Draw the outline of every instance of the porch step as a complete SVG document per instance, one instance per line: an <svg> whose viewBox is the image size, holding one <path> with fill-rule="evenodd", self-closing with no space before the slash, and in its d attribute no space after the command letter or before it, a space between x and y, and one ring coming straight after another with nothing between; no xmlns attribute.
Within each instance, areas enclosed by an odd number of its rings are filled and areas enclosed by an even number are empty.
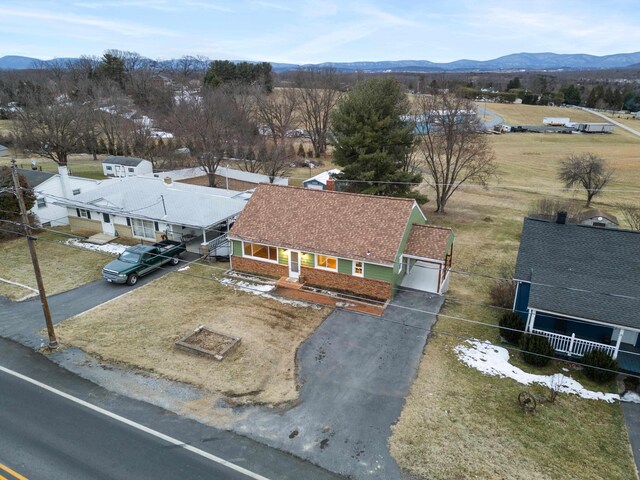
<svg viewBox="0 0 640 480"><path fill-rule="evenodd" d="M302 288L304 284L297 279L289 277L282 277L275 283L276 287L281 287L291 289L298 290Z"/></svg>
<svg viewBox="0 0 640 480"><path fill-rule="evenodd" d="M118 237L102 233L98 233L93 235L85 240L83 240L87 243L89 243L99 245L103 245L108 243L116 239Z"/></svg>

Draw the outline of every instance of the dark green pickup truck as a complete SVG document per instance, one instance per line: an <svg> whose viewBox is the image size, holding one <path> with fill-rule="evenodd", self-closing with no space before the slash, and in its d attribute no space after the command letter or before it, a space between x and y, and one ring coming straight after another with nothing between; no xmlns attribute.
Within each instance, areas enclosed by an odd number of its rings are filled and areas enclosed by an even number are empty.
<svg viewBox="0 0 640 480"><path fill-rule="evenodd" d="M186 249L185 245L181 242L169 240L165 240L151 245L138 245L131 247L126 250L115 260L106 265L102 271L102 275L108 282L119 283L126 283L131 286L138 282L138 278L151 272L170 262L173 266L179 263L179 257Z"/></svg>

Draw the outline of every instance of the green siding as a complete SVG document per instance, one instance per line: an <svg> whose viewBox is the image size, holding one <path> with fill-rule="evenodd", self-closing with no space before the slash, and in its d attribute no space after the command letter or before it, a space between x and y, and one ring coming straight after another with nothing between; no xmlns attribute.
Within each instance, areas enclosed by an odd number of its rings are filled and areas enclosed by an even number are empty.
<svg viewBox="0 0 640 480"><path fill-rule="evenodd" d="M395 259L395 264L393 268L393 279L394 289L402 281L405 272L399 273L400 266L400 258L404 251L410 235L413 224L424 224L426 223L422 214L417 205L412 210L400 244L399 250Z"/></svg>
<svg viewBox="0 0 640 480"><path fill-rule="evenodd" d="M301 265L305 267L315 268L315 255L312 253L304 253L301 257Z"/></svg>
<svg viewBox="0 0 640 480"><path fill-rule="evenodd" d="M278 263L284 265L288 265L288 254L285 249L279 248L278 249Z"/></svg>
<svg viewBox="0 0 640 480"><path fill-rule="evenodd" d="M394 283L394 271L392 267L389 267L366 263L364 265L364 278L386 281L387 282Z"/></svg>
<svg viewBox="0 0 640 480"><path fill-rule="evenodd" d="M233 249L232 251L232 255L241 257L243 254L242 246L242 242L237 240L232 240Z"/></svg>
<svg viewBox="0 0 640 480"><path fill-rule="evenodd" d="M352 261L350 260L343 259L339 258L338 261L338 272L341 273L351 275L352 273Z"/></svg>

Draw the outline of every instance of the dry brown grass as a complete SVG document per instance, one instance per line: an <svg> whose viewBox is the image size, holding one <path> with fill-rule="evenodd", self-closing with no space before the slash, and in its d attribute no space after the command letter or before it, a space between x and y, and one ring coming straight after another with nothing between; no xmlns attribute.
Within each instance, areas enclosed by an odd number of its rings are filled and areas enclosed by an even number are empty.
<svg viewBox="0 0 640 480"><path fill-rule="evenodd" d="M231 288L223 286L212 278L220 272L203 265L193 264L187 274L171 273L117 300L62 323L56 330L63 344L76 346L88 353L108 361L132 366L166 378L195 385L215 395L221 395L232 401L243 403L253 402L275 404L297 399L295 355L297 348L321 322L331 310L294 307L261 297L235 291ZM174 342L201 324L229 335L241 337L241 345L222 362L181 351L174 346Z"/></svg>
<svg viewBox="0 0 640 480"><path fill-rule="evenodd" d="M36 249L46 291L48 295L64 292L101 278L101 270L104 265L112 260L111 256L60 244L69 237L50 232L39 233ZM37 289L37 285L26 240L22 237L15 240L0 243L0 277ZM0 295L13 299L18 299L34 292L0 282Z"/></svg>
<svg viewBox="0 0 640 480"><path fill-rule="evenodd" d="M548 395L542 388L523 387L514 381L485 376L458 361L452 349L462 341L445 333L499 342L498 329L440 316L435 330L441 331L430 340L407 402L390 441L392 454L406 473L417 479L454 479L471 478L494 479L561 479L588 478L635 479L635 468L619 404L608 404L561 394L555 405L545 405L533 416L524 416L517 405L517 394L523 390L534 390L537 395ZM501 172L499 180L492 182L506 188L465 188L450 200L447 215L435 215L425 208L430 222L453 227L456 233L454 269L500 275L504 265L515 264L523 216L529 211L533 203L545 195L584 200L582 192L560 190L555 175L560 158L577 151L590 151L606 157L618 171L618 180L611 188L640 188L640 163L636 160L640 139L623 133L599 136L544 134L509 134L491 137ZM473 304L487 302L490 281L479 277L454 274L442 314L496 324L501 311ZM638 192L611 192L597 198L594 206L619 214L616 204L637 201ZM569 116L538 110L527 113L528 106L507 106L527 124L532 116ZM562 365L555 364L541 371L526 367L516 356L512 363L536 373L555 373ZM588 388L598 389L578 372L571 373Z"/></svg>

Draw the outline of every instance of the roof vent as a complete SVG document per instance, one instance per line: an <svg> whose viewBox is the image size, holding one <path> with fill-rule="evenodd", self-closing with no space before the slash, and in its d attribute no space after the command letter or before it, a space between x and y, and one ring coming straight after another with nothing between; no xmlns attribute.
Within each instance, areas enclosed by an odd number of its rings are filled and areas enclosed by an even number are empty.
<svg viewBox="0 0 640 480"><path fill-rule="evenodd" d="M559 224L566 224L567 214L567 212L565 211L558 211L557 214L556 219L556 223Z"/></svg>
<svg viewBox="0 0 640 480"><path fill-rule="evenodd" d="M164 177L164 183L168 185L171 185L173 183L172 178L167 176L168 177Z"/></svg>

